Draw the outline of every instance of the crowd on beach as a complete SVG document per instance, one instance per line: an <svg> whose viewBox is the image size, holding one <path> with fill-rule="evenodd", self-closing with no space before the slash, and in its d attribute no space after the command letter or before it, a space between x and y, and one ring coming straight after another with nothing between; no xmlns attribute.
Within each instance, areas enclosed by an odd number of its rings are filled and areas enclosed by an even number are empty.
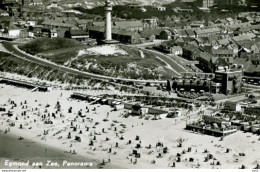
<svg viewBox="0 0 260 172"><path fill-rule="evenodd" d="M226 138L222 142L219 138L194 134L184 130L186 116L175 119L149 120L141 119L135 116L127 118L122 117L128 112L124 110L115 111L108 105L93 104L90 102L80 101L69 98L71 91L59 90L54 90L48 93L34 92L23 90L6 92L7 89L12 90L13 86L4 86L2 98L0 102L0 106L5 109L0 114L0 129L7 134L11 133L16 134L19 140L26 139L30 139L44 143L55 147L64 150L64 154L81 155L87 157L93 158L94 165L100 168L118 167L121 168L245 168L247 167L252 168L258 164L259 156L255 153L259 148L259 142L254 135L247 139L255 140L256 144L251 143L245 147L254 154L251 158L246 154L245 148L238 152L239 145L232 149L232 145L228 145L229 139L225 144ZM234 134L235 139L242 139L241 134ZM190 113L197 117L198 115L194 111Z"/></svg>

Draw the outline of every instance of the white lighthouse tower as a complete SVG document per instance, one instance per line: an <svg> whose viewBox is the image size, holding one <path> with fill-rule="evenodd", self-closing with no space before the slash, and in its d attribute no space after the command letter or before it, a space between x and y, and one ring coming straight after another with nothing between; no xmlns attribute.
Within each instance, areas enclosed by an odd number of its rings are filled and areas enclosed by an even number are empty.
<svg viewBox="0 0 260 172"><path fill-rule="evenodd" d="M106 0L105 5L106 21L105 26L106 24L105 29L105 38L104 43L107 44L114 44L119 42L115 40L112 40L112 29L111 18L112 6L110 0Z"/></svg>
<svg viewBox="0 0 260 172"><path fill-rule="evenodd" d="M110 2L110 0L106 0L105 10L106 12L106 35L105 40L107 41L111 41L112 39L112 31L111 20L111 16L112 6Z"/></svg>

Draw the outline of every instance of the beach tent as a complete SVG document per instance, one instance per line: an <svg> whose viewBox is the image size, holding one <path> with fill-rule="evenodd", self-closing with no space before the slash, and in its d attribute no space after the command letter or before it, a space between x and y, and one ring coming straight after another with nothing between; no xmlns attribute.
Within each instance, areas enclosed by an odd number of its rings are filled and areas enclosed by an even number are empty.
<svg viewBox="0 0 260 172"><path fill-rule="evenodd" d="M107 99L102 99L101 102L103 104L107 104L108 103Z"/></svg>
<svg viewBox="0 0 260 172"><path fill-rule="evenodd" d="M218 123L213 123L213 125L215 128L219 128L217 124Z"/></svg>

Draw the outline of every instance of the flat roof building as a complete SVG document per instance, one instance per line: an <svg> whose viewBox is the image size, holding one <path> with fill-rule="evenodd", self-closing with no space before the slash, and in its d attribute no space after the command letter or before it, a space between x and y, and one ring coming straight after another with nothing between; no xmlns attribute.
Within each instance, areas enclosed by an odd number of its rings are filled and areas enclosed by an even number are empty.
<svg viewBox="0 0 260 172"><path fill-rule="evenodd" d="M222 85L221 90L222 88L221 92L227 95L231 94L240 93L242 89L241 90L242 82L242 78L243 74L242 70L231 70L226 68L225 70L220 70L215 72L215 81L216 83L220 83Z"/></svg>

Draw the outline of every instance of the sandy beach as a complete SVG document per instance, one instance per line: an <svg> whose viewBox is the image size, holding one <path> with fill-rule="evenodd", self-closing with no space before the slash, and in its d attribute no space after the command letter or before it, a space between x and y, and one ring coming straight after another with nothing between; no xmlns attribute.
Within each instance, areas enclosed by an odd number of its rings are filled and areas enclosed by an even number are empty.
<svg viewBox="0 0 260 172"><path fill-rule="evenodd" d="M72 157L73 160L88 161L92 162L94 168L174 168L182 169L191 168L203 168L238 169L243 165L247 168L255 168L260 162L260 145L259 136L249 133L244 133L240 131L226 137L222 141L216 137L198 134L184 130L186 123L186 117L182 116L175 119L147 120L134 116L124 118L125 110L115 111L108 105L92 104L88 102L75 100L69 98L73 91L69 91L54 89L50 92L45 93L41 92L32 92L29 90L6 85L0 85L0 107L4 107L13 115L9 118L5 112L0 112L0 125L1 135L10 136L16 138L18 144L25 141L30 142L48 147L47 149L58 151L60 156L54 155L53 159L61 157L65 159ZM82 93L94 95L101 94L95 90L82 91ZM35 151L25 155L30 159L35 156ZM1 157L0 168L4 168L3 161L4 157ZM51 158L52 154L46 157L43 152L41 158ZM6 150L5 146L1 146L0 152ZM198 116L195 112L191 118L197 118ZM21 135L25 140L17 140ZM87 116L80 118L79 113ZM239 153L246 153L245 156L240 156ZM137 152L140 157L133 155ZM71 106L71 112L68 111ZM178 146L181 142L182 146ZM23 149L25 153L27 149Z"/></svg>

